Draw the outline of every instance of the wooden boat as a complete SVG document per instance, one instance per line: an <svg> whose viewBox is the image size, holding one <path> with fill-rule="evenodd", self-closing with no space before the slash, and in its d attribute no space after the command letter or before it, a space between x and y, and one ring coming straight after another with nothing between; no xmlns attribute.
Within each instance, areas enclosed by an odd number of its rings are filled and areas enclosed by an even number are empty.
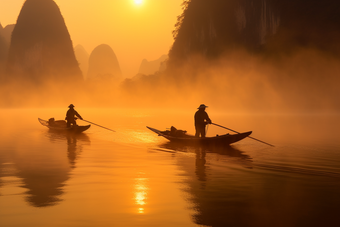
<svg viewBox="0 0 340 227"><path fill-rule="evenodd" d="M48 121L38 118L39 122L44 126L48 127L50 130L62 132L79 133L80 133L88 129L92 125L78 126L73 126L69 128L67 127L66 122L66 121L61 120L55 121L51 121L51 119Z"/></svg>
<svg viewBox="0 0 340 227"><path fill-rule="evenodd" d="M172 142L192 144L210 145L214 144L225 145L229 145L233 143L237 142L249 136L252 132L252 131L242 133L234 134L226 134L213 137L206 137L204 138L196 137L192 135L186 134L186 131L179 130L175 131L171 130L172 131L166 130L168 131L161 131L147 126L147 128L159 135L171 141Z"/></svg>

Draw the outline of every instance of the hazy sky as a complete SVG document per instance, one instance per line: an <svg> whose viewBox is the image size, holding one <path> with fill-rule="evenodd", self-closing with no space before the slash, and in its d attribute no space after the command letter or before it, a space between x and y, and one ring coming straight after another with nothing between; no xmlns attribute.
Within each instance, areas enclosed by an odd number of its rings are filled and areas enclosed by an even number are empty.
<svg viewBox="0 0 340 227"><path fill-rule="evenodd" d="M59 7L67 25L74 46L81 44L89 53L97 46L104 43L111 46L118 58L124 76L129 77L134 76L138 71L140 64L145 57L148 61L158 59L162 54L167 54L173 42L172 32L178 16L182 13L181 6L182 0L55 0ZM15 23L22 6L25 0L0 0L0 22L4 28L6 25ZM141 5L136 3L141 1Z"/></svg>

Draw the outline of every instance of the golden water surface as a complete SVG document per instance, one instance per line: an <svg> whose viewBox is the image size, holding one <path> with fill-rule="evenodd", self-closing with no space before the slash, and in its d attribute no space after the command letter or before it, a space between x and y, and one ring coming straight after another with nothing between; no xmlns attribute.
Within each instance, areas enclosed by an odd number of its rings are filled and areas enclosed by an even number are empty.
<svg viewBox="0 0 340 227"><path fill-rule="evenodd" d="M285 114L267 115L229 114L214 112L208 112L213 122L241 132L246 131L253 131L252 136L276 146L272 147L248 138L229 147L215 148L204 148L170 143L147 129L148 126L163 130L172 126L194 133L193 116L195 111L179 110L171 111L156 109L83 109L75 107L84 119L114 130L115 132L93 125L85 132L77 135L53 132L39 123L38 118L47 119L53 116L56 120L65 118L66 109L2 109L0 113L1 130L0 135L0 227L26 226L209 226L339 226L340 221L338 217L340 200L340 144L337 133L339 126L339 116L335 114L325 115L293 115ZM207 136L213 136L217 134L231 133L224 129L209 125ZM88 123L78 120L78 125L87 125Z"/></svg>

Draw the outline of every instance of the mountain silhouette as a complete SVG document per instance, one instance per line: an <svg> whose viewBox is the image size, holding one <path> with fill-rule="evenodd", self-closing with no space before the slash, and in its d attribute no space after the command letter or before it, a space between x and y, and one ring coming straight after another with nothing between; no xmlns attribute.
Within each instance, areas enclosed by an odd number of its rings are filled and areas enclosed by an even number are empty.
<svg viewBox="0 0 340 227"><path fill-rule="evenodd" d="M5 54L8 47L8 45L6 41L6 39L4 35L4 30L0 22L0 62L3 61L4 61L5 57L6 54Z"/></svg>
<svg viewBox="0 0 340 227"><path fill-rule="evenodd" d="M0 22L0 80L3 76L3 69L7 58L8 46L8 42L6 40L4 29Z"/></svg>
<svg viewBox="0 0 340 227"><path fill-rule="evenodd" d="M338 2L331 0L319 1L321 0L298 0L292 1L278 0L188 0L183 3L183 14L179 16L173 33L175 40L173 45L169 53L169 63L177 63L189 58L192 54L199 54L211 58L217 57L227 51L231 51L242 48L254 53L259 52L280 52L294 51L297 47L310 48L316 48L325 51L340 53L340 46L337 41L340 37L340 8Z"/></svg>
<svg viewBox="0 0 340 227"><path fill-rule="evenodd" d="M89 66L88 70L87 79L91 81L116 81L120 79L122 75L118 60L114 52L110 46L106 44L102 44L98 46L92 51L92 52L89 59Z"/></svg>
<svg viewBox="0 0 340 227"><path fill-rule="evenodd" d="M165 60L167 59L167 55L162 55L161 57L153 61L149 61L145 59L144 58L140 66L139 71L138 73L141 74L149 75L150 74L154 74L155 72L164 70Z"/></svg>
<svg viewBox="0 0 340 227"><path fill-rule="evenodd" d="M10 79L25 79L29 81L38 83L46 81L61 82L66 82L73 83L82 80L82 76L81 71L76 60L71 39L64 20L56 3L52 0L26 0L18 17L17 22L12 34L7 66L7 73Z"/></svg>
<svg viewBox="0 0 340 227"><path fill-rule="evenodd" d="M88 67L89 55L88 53L82 45L78 45L74 47L74 50L76 58L79 64L79 66L83 74L83 75L87 75Z"/></svg>
<svg viewBox="0 0 340 227"><path fill-rule="evenodd" d="M12 32L13 32L15 25L16 24L10 24L6 26L5 26L3 30L3 34L8 44L10 44Z"/></svg>

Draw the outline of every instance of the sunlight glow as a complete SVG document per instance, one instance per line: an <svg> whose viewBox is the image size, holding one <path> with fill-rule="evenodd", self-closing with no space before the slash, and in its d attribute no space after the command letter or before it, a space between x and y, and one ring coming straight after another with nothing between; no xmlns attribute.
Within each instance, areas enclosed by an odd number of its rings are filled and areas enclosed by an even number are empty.
<svg viewBox="0 0 340 227"><path fill-rule="evenodd" d="M137 5L141 5L143 2L143 0L134 0L134 3Z"/></svg>

